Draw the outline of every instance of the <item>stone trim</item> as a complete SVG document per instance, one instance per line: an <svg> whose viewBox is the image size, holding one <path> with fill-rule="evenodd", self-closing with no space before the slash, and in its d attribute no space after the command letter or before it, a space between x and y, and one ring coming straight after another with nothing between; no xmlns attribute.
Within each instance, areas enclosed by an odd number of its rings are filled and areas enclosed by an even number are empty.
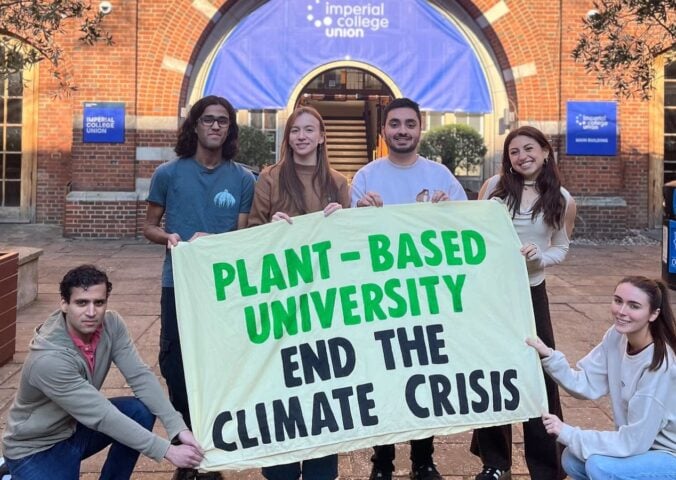
<svg viewBox="0 0 676 480"><path fill-rule="evenodd" d="M503 70L503 74L505 81L516 81L520 79L536 75L537 73L537 68L535 62L529 62L529 63L518 65L513 66L512 68Z"/></svg>
<svg viewBox="0 0 676 480"><path fill-rule="evenodd" d="M138 200L138 192L112 192L90 191L72 191L66 197L66 202L76 203L77 202L134 202Z"/></svg>
<svg viewBox="0 0 676 480"><path fill-rule="evenodd" d="M505 1L501 0L494 5L480 16L476 20L478 25L483 29L491 25L496 22L496 21L510 12L509 8Z"/></svg>
<svg viewBox="0 0 676 480"><path fill-rule="evenodd" d="M192 5L191 3L192 8L196 10L202 14L208 19L214 23L218 22L221 16L217 8L212 5L208 0L193 0Z"/></svg>
<svg viewBox="0 0 676 480"><path fill-rule="evenodd" d="M623 208L627 207L627 202L623 197L615 196L574 196L577 207L588 207Z"/></svg>
<svg viewBox="0 0 676 480"><path fill-rule="evenodd" d="M184 60L169 56L165 55L162 61L162 68L166 70L171 71L178 73L182 75L191 75L192 66Z"/></svg>
<svg viewBox="0 0 676 480"><path fill-rule="evenodd" d="M175 159L176 155L172 147L136 147L136 161L169 161Z"/></svg>

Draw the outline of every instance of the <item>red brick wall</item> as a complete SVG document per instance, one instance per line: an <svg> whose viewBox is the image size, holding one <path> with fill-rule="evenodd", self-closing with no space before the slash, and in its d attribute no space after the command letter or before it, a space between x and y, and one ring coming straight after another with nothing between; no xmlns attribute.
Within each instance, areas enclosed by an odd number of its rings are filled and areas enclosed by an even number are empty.
<svg viewBox="0 0 676 480"><path fill-rule="evenodd" d="M648 226L649 218L648 189L648 138L649 134L648 103L634 99L620 99L618 111L620 131L619 153L618 157L574 157L565 155L565 141L566 101L571 100L615 100L612 90L599 86L594 77L586 74L582 66L570 57L580 31L581 19L593 6L592 1L562 0L560 6L563 16L559 14L559 2L541 1L507 1L510 12L482 30L494 51L501 69L505 70L517 65L535 62L537 75L506 83L508 93L515 106L519 122L558 121L560 134L553 136L559 152L559 163L565 184L573 195L623 197L627 203L627 208L580 207L580 214L589 220L585 228L578 228L578 233L589 235L596 233L617 235L619 226L641 228ZM493 1L459 1L473 17L493 6Z"/></svg>
<svg viewBox="0 0 676 480"><path fill-rule="evenodd" d="M566 174L567 186L573 194L601 196L621 196L627 201L626 213L614 211L606 213L608 217L615 218L614 225L623 223L630 228L644 228L648 226L649 220L648 187L649 124L648 117L648 103L635 99L621 99L618 104L618 123L620 128L618 143L618 157L575 157L562 155L562 168ZM580 20L592 6L591 2L583 2L572 0L565 0L564 4L563 61L561 65L562 121L565 121L565 101L570 100L615 100L614 94L608 89L600 87L593 76L586 75L582 66L574 62L570 54L577 41ZM607 228L599 227L597 234L607 232Z"/></svg>
<svg viewBox="0 0 676 480"><path fill-rule="evenodd" d="M125 143L115 144L93 143L82 144L83 132L81 128L75 128L73 132L72 177L72 191L135 191L136 144L135 131L131 130L126 131Z"/></svg>
<svg viewBox="0 0 676 480"><path fill-rule="evenodd" d="M136 231L135 236L138 238L143 238L143 233L144 223L146 215L147 205L144 201L137 202L135 215L136 217Z"/></svg>
<svg viewBox="0 0 676 480"><path fill-rule="evenodd" d="M16 340L16 324L17 308L18 286L18 253L10 251L0 251L0 367L11 360L15 352Z"/></svg>
<svg viewBox="0 0 676 480"><path fill-rule="evenodd" d="M137 201L79 201L79 202L66 202L66 214L64 226L64 236L79 238L122 238L135 237L137 233Z"/></svg>
<svg viewBox="0 0 676 480"><path fill-rule="evenodd" d="M73 96L73 113L76 119L82 121L83 102L100 101L125 102L126 115L136 115L136 89L137 85L136 56L136 0L124 0L114 2L112 13L105 18L104 25L114 37L114 45L110 46L99 44L92 46L77 44L73 52L73 73L79 89ZM72 176L72 191L133 191L135 187L135 133L133 129L126 131L126 140L124 144L82 144L82 129L73 129Z"/></svg>
<svg viewBox="0 0 676 480"><path fill-rule="evenodd" d="M72 125L72 102L68 99L53 98L57 85L49 75L45 68L40 68L41 73L39 82L37 134L36 221L40 223L49 223L58 224L63 222L65 196L68 192L71 175Z"/></svg>
<svg viewBox="0 0 676 480"><path fill-rule="evenodd" d="M65 49L69 70L79 88L69 99L52 100L54 83L46 72L40 76L40 88L37 217L38 222L62 222L66 214L65 230L73 236L77 232L94 234L69 216L82 213L83 205L71 205L65 210L67 191L134 191L136 178L147 179L161 159L136 161L136 147L173 147L176 136L175 130L136 130L130 126L127 131L127 142L123 145L81 144L81 131L73 126L82 118L82 103L86 101L124 101L129 116L176 118L187 101L191 70L184 74L161 67L166 56L191 64L196 59L213 23L184 0L118 0L104 23L115 38L115 46L83 46L74 42ZM502 71L533 62L536 68L536 75L504 82L520 123L545 123L558 126L553 140L561 146L564 129L566 100L613 100L612 92L599 86L570 56L580 28L580 20L593 5L591 0L513 0L506 2L511 12L481 30ZM648 105L637 100L622 100L619 104L621 154L617 157L572 157L559 147L559 161L566 185L573 195L622 197L627 201L626 213L613 208L607 215L630 227L645 227L648 223ZM459 4L475 19L497 3L493 0L458 0ZM138 232L144 213L144 205L130 205L123 215L132 214L135 219L129 231ZM213 0L213 4L222 15L241 0ZM110 224L104 235L114 235L114 224ZM98 211L104 206L92 206Z"/></svg>
<svg viewBox="0 0 676 480"><path fill-rule="evenodd" d="M626 235L626 225L628 213L628 207L614 206L582 206L578 208L578 213L575 224L574 237L595 238L618 238Z"/></svg>

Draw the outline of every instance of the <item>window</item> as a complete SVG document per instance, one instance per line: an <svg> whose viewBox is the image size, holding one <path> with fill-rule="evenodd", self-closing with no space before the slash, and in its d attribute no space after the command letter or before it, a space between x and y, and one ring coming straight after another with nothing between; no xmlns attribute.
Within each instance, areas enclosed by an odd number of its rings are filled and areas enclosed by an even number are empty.
<svg viewBox="0 0 676 480"><path fill-rule="evenodd" d="M456 123L468 125L478 132L483 136L483 115L479 114L455 113Z"/></svg>
<svg viewBox="0 0 676 480"><path fill-rule="evenodd" d="M16 73L1 81L0 116L0 207L19 207L21 203L22 137L23 91L23 79L21 73Z"/></svg>
<svg viewBox="0 0 676 480"><path fill-rule="evenodd" d="M262 131L267 136L270 149L270 163L274 163L276 154L276 140L277 118L277 110L269 109L263 110L249 110L249 125Z"/></svg>
<svg viewBox="0 0 676 480"><path fill-rule="evenodd" d="M434 128L444 125L459 124L467 125L471 127L483 136L483 114L478 114L443 112L422 111L423 130L423 134ZM469 167L457 166L454 174L460 176L480 176L482 165L474 165Z"/></svg>
<svg viewBox="0 0 676 480"><path fill-rule="evenodd" d="M304 89L304 93L311 95L315 94L330 95L390 95L389 88L376 76L366 71L360 69L340 67L320 73L317 77L313 78Z"/></svg>
<svg viewBox="0 0 676 480"><path fill-rule="evenodd" d="M436 127L440 126L444 124L443 120L444 114L439 112L423 111L421 113L423 128L423 132L427 132L432 129Z"/></svg>
<svg viewBox="0 0 676 480"><path fill-rule="evenodd" d="M479 133L483 138L483 114L462 113L458 112L454 114L455 119L454 122L458 124L462 124L471 127ZM456 169L455 174L461 176L480 176L482 165L465 166L458 166Z"/></svg>

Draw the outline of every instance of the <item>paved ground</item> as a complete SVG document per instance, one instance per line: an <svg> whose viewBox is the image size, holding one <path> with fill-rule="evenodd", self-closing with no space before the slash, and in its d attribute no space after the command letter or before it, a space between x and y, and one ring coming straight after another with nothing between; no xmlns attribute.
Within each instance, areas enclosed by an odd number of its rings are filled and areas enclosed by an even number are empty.
<svg viewBox="0 0 676 480"><path fill-rule="evenodd" d="M45 319L58 305L58 283L67 269L82 263L94 263L108 271L114 286L109 307L122 313L144 359L159 376L157 361L159 329L159 282L163 248L140 240L90 241L62 239L60 228L34 225L0 225L0 251L11 245L40 247L45 250L39 262L39 295L37 301L19 312L17 324L17 351L12 362L0 368L0 427L4 428L6 414L16 389L20 371L34 327ZM547 282L558 347L574 362L596 344L610 324L608 307L613 287L626 274L642 274L657 278L660 274L661 245L602 245L574 244L564 265L549 269ZM468 453L470 434L437 438L435 459L445 479L472 479L480 467L480 462ZM588 402L578 401L564 394L563 401L567 422L587 428L606 429L613 428L608 401ZM366 479L370 468L368 451L363 450L340 455L340 479ZM160 464L143 457L133 478L141 480L170 479L172 469L166 461ZM529 479L524 463L522 438L518 432L515 438L513 474L518 479ZM105 385L105 393L109 396L128 394L129 390L117 371L112 371ZM398 445L396 477L408 478L408 446ZM98 455L85 463L82 478L89 480L97 478L102 456ZM224 472L224 478L238 480L262 479L257 470L240 472Z"/></svg>

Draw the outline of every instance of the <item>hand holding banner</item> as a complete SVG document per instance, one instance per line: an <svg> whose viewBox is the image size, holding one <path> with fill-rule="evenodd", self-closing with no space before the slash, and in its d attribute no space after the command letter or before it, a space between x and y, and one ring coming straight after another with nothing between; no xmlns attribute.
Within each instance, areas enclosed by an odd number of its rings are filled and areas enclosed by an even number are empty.
<svg viewBox="0 0 676 480"><path fill-rule="evenodd" d="M463 431L476 427L524 421L546 410L546 393L537 354L524 344L524 338L536 335L524 261L519 252L520 243L504 207L491 201L416 204L344 210L325 218L321 212L294 218L293 224L278 222L180 244L172 253L179 327L194 434L206 450L203 469L237 469L287 463L365 447Z"/></svg>

